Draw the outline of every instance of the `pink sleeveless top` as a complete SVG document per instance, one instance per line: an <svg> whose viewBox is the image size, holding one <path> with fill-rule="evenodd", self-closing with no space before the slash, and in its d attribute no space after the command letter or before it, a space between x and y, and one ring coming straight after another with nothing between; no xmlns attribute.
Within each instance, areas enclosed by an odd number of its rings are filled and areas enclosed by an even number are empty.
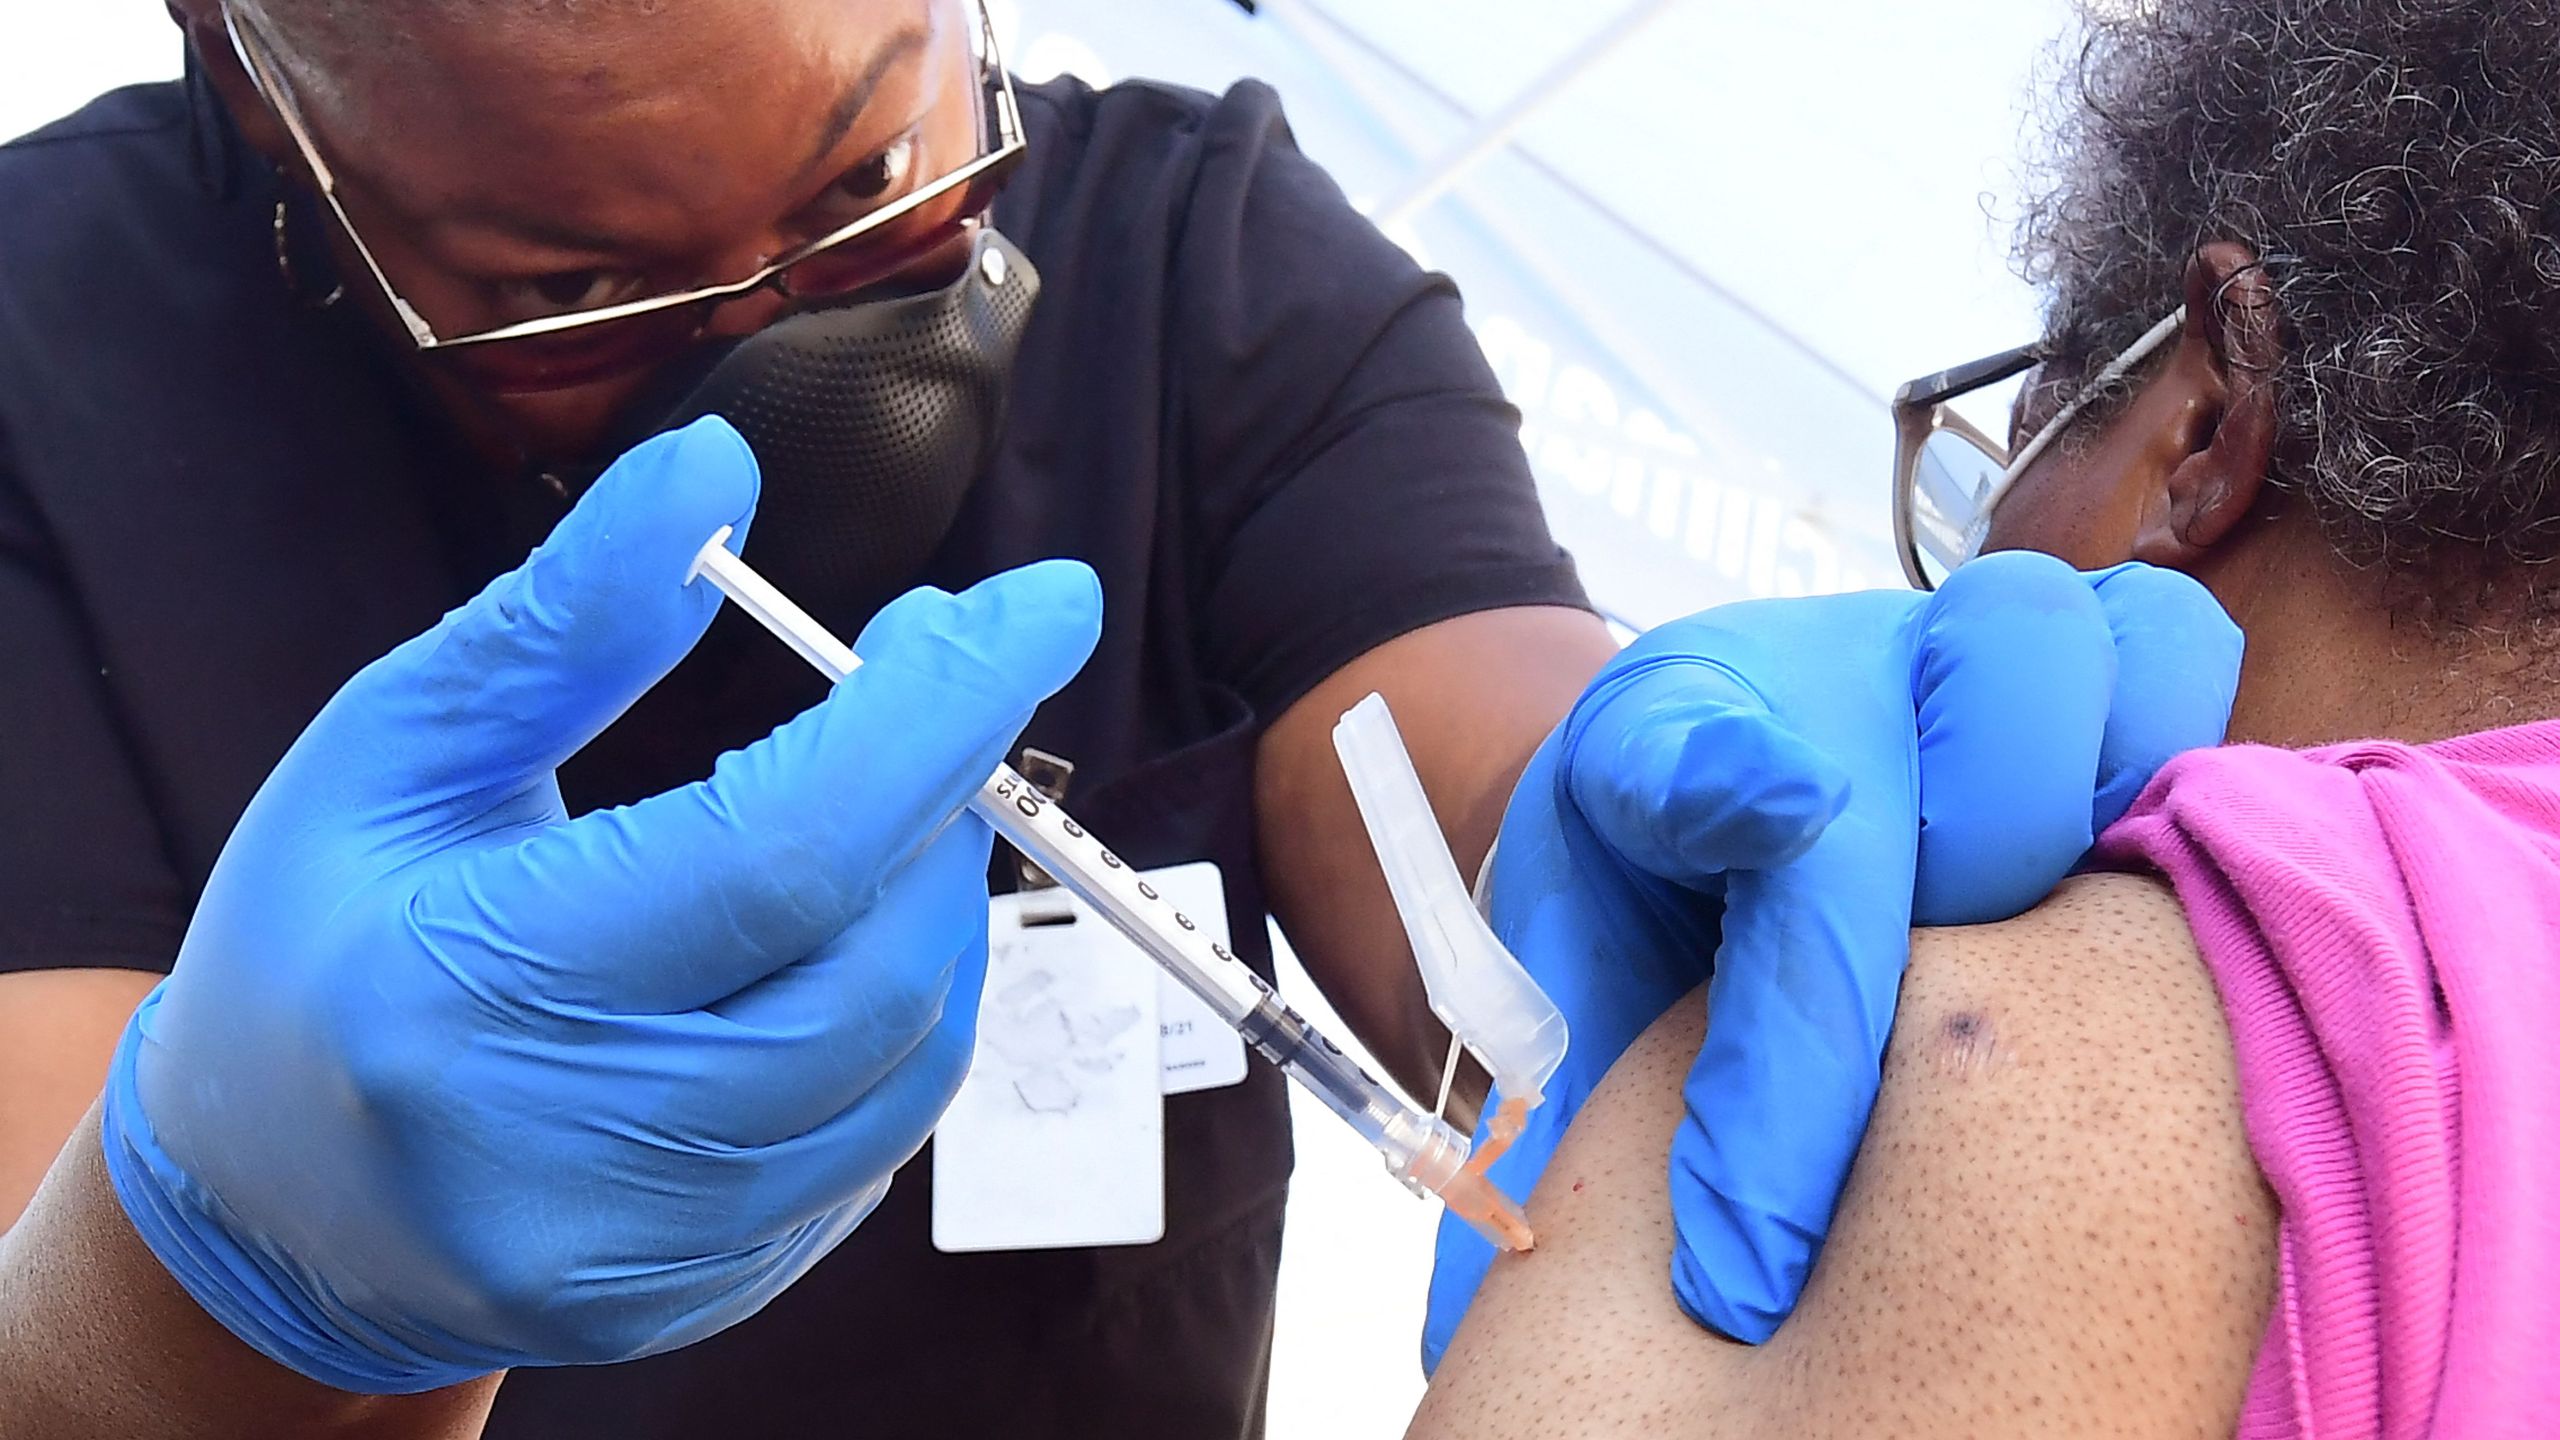
<svg viewBox="0 0 2560 1440"><path fill-rule="evenodd" d="M2109 862L2159 870L2174 884L2231 1020L2250 1144L2280 1203L2280 1296L2255 1364L2240 1433L2247 1437L2560 1436L2560 720L2415 747L2374 741L2299 753L2247 746L2195 753L2171 763L2100 845Z"/></svg>

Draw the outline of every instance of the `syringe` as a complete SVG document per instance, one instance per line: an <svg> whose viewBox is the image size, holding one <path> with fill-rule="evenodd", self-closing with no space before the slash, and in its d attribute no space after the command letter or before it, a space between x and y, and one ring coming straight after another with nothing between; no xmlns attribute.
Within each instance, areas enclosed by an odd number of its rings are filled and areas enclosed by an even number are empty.
<svg viewBox="0 0 2560 1440"><path fill-rule="evenodd" d="M1502 1249L1528 1248L1531 1233L1517 1205L1466 1164L1471 1141L1440 1118L1412 1107L1361 1068L1274 993L1267 983L1010 766L1000 764L968 804L992 829L1112 924L1233 1027L1249 1045L1305 1087L1380 1152L1390 1173L1417 1194L1436 1194ZM862 663L853 651L726 547L732 530L724 526L701 548L690 576L704 577L833 682L851 674Z"/></svg>

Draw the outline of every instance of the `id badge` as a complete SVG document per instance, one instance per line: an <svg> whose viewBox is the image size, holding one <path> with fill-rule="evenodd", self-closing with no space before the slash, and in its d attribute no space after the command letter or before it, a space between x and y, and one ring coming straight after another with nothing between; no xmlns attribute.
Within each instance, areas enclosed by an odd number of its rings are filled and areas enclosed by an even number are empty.
<svg viewBox="0 0 2560 1440"><path fill-rule="evenodd" d="M989 962L973 1066L935 1133L933 1231L936 1248L956 1252L1150 1243L1164 1232L1162 1097L1240 1083L1248 1066L1242 1039L1211 1009L1081 901L1054 887L991 899ZM1202 862L1145 873L1151 884L1214 940L1228 940L1223 885L1215 863Z"/></svg>
<svg viewBox="0 0 2560 1440"><path fill-rule="evenodd" d="M1097 916L1059 891L1042 891L991 900L988 968L972 1067L934 1134L932 1238L937 1249L952 1252L1144 1244L1160 1239L1164 1230L1163 1097L1157 968Z"/></svg>

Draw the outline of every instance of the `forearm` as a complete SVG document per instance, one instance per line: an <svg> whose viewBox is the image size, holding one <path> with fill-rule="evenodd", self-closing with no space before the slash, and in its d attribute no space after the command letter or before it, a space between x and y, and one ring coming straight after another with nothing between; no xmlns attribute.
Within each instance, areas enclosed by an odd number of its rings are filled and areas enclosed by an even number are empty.
<svg viewBox="0 0 2560 1440"><path fill-rule="evenodd" d="M1346 789L1330 833L1356 837L1358 848L1345 847L1352 862L1305 894L1283 881L1276 884L1278 910L1300 960L1360 1040L1408 1093L1430 1100L1438 1092L1450 1042L1449 1033L1433 1013L1392 896L1362 834L1359 817ZM1524 749L1514 761L1488 763L1473 794L1433 798L1460 875L1472 878L1492 846L1511 787L1529 757ZM1463 1063L1448 1109L1452 1123L1470 1130L1488 1081L1471 1058Z"/></svg>
<svg viewBox="0 0 2560 1440"><path fill-rule="evenodd" d="M247 1347L196 1306L135 1235L114 1196L100 1150L98 1115L94 1107L75 1132L19 1222L0 1237L0 1440L105 1440L144 1435L173 1440L455 1440L478 1435L499 1382L497 1377L424 1395L374 1398L332 1390L284 1369Z"/></svg>
<svg viewBox="0 0 2560 1440"><path fill-rule="evenodd" d="M67 1139L101 1091L118 1039L134 1009L159 977L138 970L64 969L0 974L0 1232L15 1223L56 1161Z"/></svg>
<svg viewBox="0 0 2560 1440"><path fill-rule="evenodd" d="M1385 644L1329 678L1278 720L1264 739L1257 789L1261 850L1274 908L1302 961L1359 1037L1408 1091L1427 1098L1436 1093L1448 1048L1448 1034L1431 1014L1405 932L1332 746L1332 730L1342 713L1373 691L1385 695L1462 875L1471 879L1494 843L1519 775L1616 645L1600 621L1581 611L1540 608L1485 612L1442 622ZM1471 1127L1482 1078L1462 1084L1452 1119Z"/></svg>

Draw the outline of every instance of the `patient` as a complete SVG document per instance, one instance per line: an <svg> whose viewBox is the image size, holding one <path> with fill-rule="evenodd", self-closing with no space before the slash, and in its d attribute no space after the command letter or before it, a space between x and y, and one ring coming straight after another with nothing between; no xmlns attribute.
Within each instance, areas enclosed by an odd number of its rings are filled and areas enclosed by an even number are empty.
<svg viewBox="0 0 2560 1440"><path fill-rule="evenodd" d="M1989 548L2039 548L2088 569L2136 557L2194 574L2234 613L2250 639L2232 739L2313 751L2234 747L2175 761L2100 848L2109 866L2008 925L1917 934L1879 1103L1826 1249L1794 1316L1765 1347L1733 1346L1684 1319L1664 1278L1673 1241L1661 1175L1705 1011L1693 997L1635 1044L1582 1112L1530 1203L1539 1249L1497 1263L1448 1353L1413 1430L1416 1435L2443 1435L2560 1433L2560 800L2560 539L2560 4L2536 0L2091 0L2047 177L2022 237L2028 274L2048 291L2048 329L2011 435L2056 435L2005 493L1920 495L1920 531L1962 531L1966 503L1989 513ZM2184 306L2155 349L2137 342Z"/></svg>

